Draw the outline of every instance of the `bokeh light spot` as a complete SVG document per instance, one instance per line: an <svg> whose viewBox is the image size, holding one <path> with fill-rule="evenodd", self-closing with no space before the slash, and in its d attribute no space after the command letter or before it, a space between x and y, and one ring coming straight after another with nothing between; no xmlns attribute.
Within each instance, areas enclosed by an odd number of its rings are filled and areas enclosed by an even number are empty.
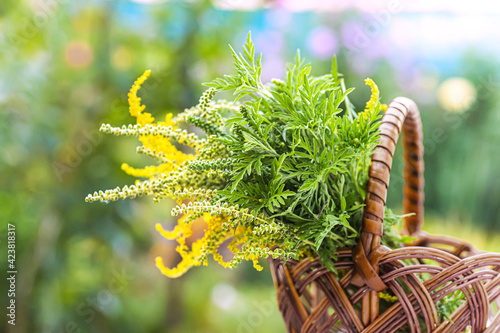
<svg viewBox="0 0 500 333"><path fill-rule="evenodd" d="M93 51L89 43L84 41L71 41L67 46L65 50L65 57L68 64L73 67L81 68L88 67L93 60L94 54L93 56Z"/></svg>
<svg viewBox="0 0 500 333"><path fill-rule="evenodd" d="M320 59L328 59L332 57L338 50L338 43L336 38L332 31L332 29L327 27L320 27L312 30L308 39L308 48L312 54L316 57Z"/></svg>
<svg viewBox="0 0 500 333"><path fill-rule="evenodd" d="M231 309L234 305L238 296L236 291L233 286L225 283L219 283L212 289L211 298L212 302L218 307L223 310L227 310Z"/></svg>
<svg viewBox="0 0 500 333"><path fill-rule="evenodd" d="M126 70L130 68L133 62L133 56L132 52L128 48L124 46L119 46L121 47L116 48L112 54L112 59L111 59L113 67L120 70Z"/></svg>
<svg viewBox="0 0 500 333"><path fill-rule="evenodd" d="M460 113L470 108L476 99L476 90L472 83L466 79L458 77L453 77L442 82L438 89L438 98L441 105L447 111Z"/></svg>

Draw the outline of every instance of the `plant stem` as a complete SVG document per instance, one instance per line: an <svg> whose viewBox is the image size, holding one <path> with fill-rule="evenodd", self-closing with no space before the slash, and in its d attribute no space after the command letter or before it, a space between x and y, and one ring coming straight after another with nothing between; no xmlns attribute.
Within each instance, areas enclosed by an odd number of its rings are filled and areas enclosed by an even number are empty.
<svg viewBox="0 0 500 333"><path fill-rule="evenodd" d="M344 103L346 107L346 112L350 120L353 120L355 117L356 119L356 114L353 109L353 107L350 101L348 96L346 94L345 98ZM341 89L342 89L342 93L345 93L346 89L343 77L340 81Z"/></svg>

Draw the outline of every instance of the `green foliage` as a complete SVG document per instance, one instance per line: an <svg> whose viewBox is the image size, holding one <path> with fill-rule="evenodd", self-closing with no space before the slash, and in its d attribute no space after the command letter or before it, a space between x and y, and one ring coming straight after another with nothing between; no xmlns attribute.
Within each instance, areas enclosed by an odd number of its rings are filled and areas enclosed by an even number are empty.
<svg viewBox="0 0 500 333"><path fill-rule="evenodd" d="M439 320L442 321L446 318L447 320L451 320L450 317L453 312L461 305L466 302L466 298L464 294L461 290L458 290L448 295L441 300L436 303L436 309L440 317Z"/></svg>
<svg viewBox="0 0 500 333"><path fill-rule="evenodd" d="M151 180L139 182L129 187L118 188L89 195L87 201L104 201L150 194L158 201L166 197L194 199L186 205L182 203L172 210L172 215L208 213L222 217L225 221L219 226L209 223L208 229L217 231L205 235L206 245L187 257L190 264L204 264L208 253L218 257L216 250L226 239L237 239L240 247L232 246L234 256L228 266L233 267L243 259L256 261L259 257L297 258L316 253L324 265L333 271L335 255L339 248L355 246L361 231L365 191L371 157L377 145L381 108L378 89L371 79L365 80L372 90L372 96L361 113L357 114L347 98L353 89L346 89L342 75L337 72L336 58L333 59L331 73L316 77L311 75L312 67L303 61L298 51L294 63L289 64L283 81L275 79L267 85L261 82L261 56L255 56L255 48L249 34L241 54L231 49L237 74L224 76L206 84L209 88L201 97L198 105L177 116L173 123L187 122L206 132L206 138L169 126L152 124L116 127L104 124L100 131L117 135L152 136L159 140L174 140L195 149L195 156L179 163L167 174L159 173L151 176ZM396 247L402 240L391 230L401 218L388 210L385 225L384 245ZM235 102L212 102L214 95L222 91L234 91ZM140 148L141 152L165 162L165 155L152 149ZM167 276L179 276L182 272L165 269ZM243 234L236 236L237 230Z"/></svg>
<svg viewBox="0 0 500 333"><path fill-rule="evenodd" d="M88 196L88 201L102 201L153 194L156 201L168 196L178 199L193 199L188 204L182 203L172 209L172 216L185 215L187 224L206 213L221 218L207 221L207 229L200 245L182 257L189 259L188 267L163 268L164 274L174 277L179 276L193 265L205 264L209 253L221 263L217 250L226 240L231 240L230 250L235 254L229 262L221 262L227 267L235 267L243 260L252 260L256 269L262 269L257 262L258 258L298 259L306 255L318 254L321 262L330 270L335 271L333 261L339 248L356 246L360 235L366 185L371 158L378 141L381 108L378 89L371 79L366 81L372 89L372 96L361 113L356 113L348 98L353 89L346 89L334 57L331 73L317 77L311 75L312 68L297 55L294 63L289 65L284 81L274 80L268 85L261 82L261 56L255 57L255 48L249 36L241 54L233 53L237 74L217 79L207 84L210 88L202 95L199 104L176 117L175 124L185 121L205 132L206 138L169 126L151 124L118 127L102 126L101 131L118 135L152 136L166 140L174 140L195 150L195 156L177 164L175 171L153 175L150 180ZM386 208L382 244L393 248L414 240L410 237L398 237L393 230L402 218ZM436 305L441 320L450 316L464 300L463 293L457 292L443 297ZM219 91L233 90L236 102L212 102L214 95ZM163 153L147 148L141 147L137 150L162 162L165 157ZM388 304L398 299L389 292L380 297Z"/></svg>
<svg viewBox="0 0 500 333"><path fill-rule="evenodd" d="M316 78L311 75L312 66L305 63L298 51L294 63L289 65L283 81L275 80L266 85L261 82L261 56L255 56L255 49L249 34L242 53L237 53L231 48L237 74L224 76L206 84L218 91L233 90L236 100L243 103L239 110L226 119L220 129L226 133L215 138L231 152L232 176L225 189L218 192L219 200L254 212L293 228L295 234L299 240L294 251L317 252L324 264L332 268L331 261L338 248L356 245L360 231L365 189L371 156L377 144L380 104L377 98L372 108L364 111L359 115L353 111L347 96L353 89L345 89L334 58L331 73ZM398 239L391 231L387 233L391 236L384 243L394 245ZM398 217L391 213L387 231L393 226ZM206 134L213 134L212 130Z"/></svg>

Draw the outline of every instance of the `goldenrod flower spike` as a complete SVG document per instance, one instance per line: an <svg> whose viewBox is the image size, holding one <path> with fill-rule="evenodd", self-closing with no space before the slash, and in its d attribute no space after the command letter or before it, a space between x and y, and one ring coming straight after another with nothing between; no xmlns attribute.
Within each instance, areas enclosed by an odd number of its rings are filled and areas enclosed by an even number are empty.
<svg viewBox="0 0 500 333"><path fill-rule="evenodd" d="M158 223L155 228L167 239L175 239L179 245L175 248L182 258L181 262L174 268L165 267L161 258L156 258L156 265L164 275L172 278L179 277L192 267L202 265L208 265L207 256L211 254L216 262L227 268L233 268L242 260L252 261L255 269L259 271L263 269L258 260L260 256L256 252L246 253L242 253L241 246L247 242L254 231L252 228L242 226L226 228L225 225L230 224L231 217L223 215L197 214L191 213L180 218L177 225L172 232L165 231ZM190 250L186 245L186 240L191 234L191 225L195 219L202 216L207 225L204 231L204 236L193 243ZM234 255L233 259L228 262L224 261L222 255L218 252L220 244L229 239L233 239L227 247Z"/></svg>
<svg viewBox="0 0 500 333"><path fill-rule="evenodd" d="M182 229L182 226L180 225L175 226L174 230L170 232L165 230L161 225L162 224L157 223L155 226L156 230L165 238L169 240L173 240L177 238L179 235Z"/></svg>
<svg viewBox="0 0 500 333"><path fill-rule="evenodd" d="M365 109L369 110L373 113L378 102L379 104L380 94L378 88L372 79L368 78L365 79L365 84L371 87L371 95L370 99L366 104Z"/></svg>
<svg viewBox="0 0 500 333"><path fill-rule="evenodd" d="M133 84L128 95L129 111L131 115L137 118L137 123L143 124L151 124L155 119L148 113L141 113L147 107L141 104L141 98L137 97L137 93L141 86L147 79L151 75L151 70L146 70Z"/></svg>
<svg viewBox="0 0 500 333"><path fill-rule="evenodd" d="M170 278L176 278L181 276L186 272L193 266L191 261L188 265L187 260L182 260L177 267L171 269L166 267L163 263L163 261L161 257L156 257L156 264L157 268L161 271L161 273Z"/></svg>
<svg viewBox="0 0 500 333"><path fill-rule="evenodd" d="M130 166L126 163L123 163L121 167L122 170L129 175L136 177L140 177L151 178L158 174L162 173L166 174L175 169L174 165L170 163L165 163L158 166L145 166L147 167L137 169Z"/></svg>
<svg viewBox="0 0 500 333"><path fill-rule="evenodd" d="M393 303L397 301L399 299L395 296L392 296L387 293L381 292L379 292L379 298L383 299L388 302Z"/></svg>
<svg viewBox="0 0 500 333"><path fill-rule="evenodd" d="M135 168L123 162L122 168L128 175L147 178L144 182L138 181L133 185L97 192L88 196L85 201L108 201L153 194L155 202L167 197L176 200L178 205L171 211L176 215L182 214L173 230L167 231L158 223L155 228L165 239L177 241L176 251L182 259L175 268L166 267L161 257L156 258L156 265L164 275L172 278L179 277L193 267L208 264L207 256L212 255L215 261L225 267L234 268L243 260L252 261L256 270L263 270L258 261L259 257L283 256L284 252L282 248L270 249L269 244L273 247L283 243L282 232L286 230L249 210L215 200L217 191L225 187L227 174L232 168L231 152L222 144L213 138L225 134L221 129L223 119L219 113L226 109L237 113L240 108L239 103L212 102L216 90L212 88L205 92L196 107L173 119L172 114L167 114L164 119L155 122L151 114L144 112L145 108L137 94L142 85L152 73L148 69L133 84L128 95L129 113L136 118L136 124L119 127L113 127L108 124L101 125L101 132L117 135L138 137L142 144L136 151L152 158L157 162L143 168ZM201 138L194 134L177 127L182 120L205 129L206 138ZM192 226L197 219L202 219L207 223L202 237L193 242L187 240L193 235ZM219 247L229 241L228 248L234 256L226 261L219 251ZM183 153L176 148L173 141L192 148L193 153ZM184 202L185 198L194 201Z"/></svg>
<svg viewBox="0 0 500 333"><path fill-rule="evenodd" d="M149 113L143 111L147 107L141 104L141 99L137 94L142 85L151 74L151 70L146 70L133 84L128 95L129 111L131 115L137 118L137 125L119 128L112 128L108 125L103 126L100 130L106 133L111 133L119 135L136 135L143 144L143 148L140 152L159 159L162 163L157 166L151 166L137 169L130 166L126 163L122 163L122 170L128 174L135 177L153 178L160 174L167 174L175 170L183 163L194 158L193 154L186 154L178 150L169 140L172 138L177 141L191 146L196 149L201 147L202 143L197 137L179 129L172 123L172 114L167 114L164 121L154 123L154 117Z"/></svg>

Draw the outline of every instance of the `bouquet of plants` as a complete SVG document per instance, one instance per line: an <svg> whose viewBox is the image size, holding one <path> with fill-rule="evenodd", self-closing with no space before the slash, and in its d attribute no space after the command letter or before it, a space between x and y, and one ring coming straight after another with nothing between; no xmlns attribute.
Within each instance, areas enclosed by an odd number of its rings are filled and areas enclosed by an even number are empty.
<svg viewBox="0 0 500 333"><path fill-rule="evenodd" d="M346 88L334 57L330 73L316 77L311 75L311 65L305 63L298 52L293 63L289 64L284 79L265 83L261 82L261 56L256 56L250 33L240 54L231 49L236 72L205 84L208 88L200 98L199 104L176 115L169 114L160 122L145 110L137 93L150 74L149 70L136 80L128 95L131 115L137 118L137 124L120 127L103 124L100 131L109 134L138 137L141 143L136 152L150 157L156 162L144 168L135 168L123 163L122 169L130 175L141 178L131 185L90 194L85 201L111 201L151 194L155 203L167 197L176 200L178 205L170 212L179 218L174 230L166 231L160 223L155 227L165 238L178 241L177 251L183 259L175 268L165 267L160 257L155 261L162 273L170 277L179 277L193 266L206 265L209 256L225 267L234 267L243 260L253 261L254 267L260 271L259 259L271 257L285 260L319 256L322 264L332 271L337 249L356 245L360 233L365 189L371 157L377 144L378 128L384 107L381 103L378 88L371 79L364 80L371 89L371 96L363 111L356 113L348 97L354 88ZM391 228L401 219L388 210L385 214L383 243L391 248L405 240L393 233ZM186 241L192 234L192 223L206 223L204 235L189 247ZM213 100L220 91L233 91L234 101ZM226 260L220 252L233 252Z"/></svg>
<svg viewBox="0 0 500 333"><path fill-rule="evenodd" d="M362 243L363 213L371 159L380 140L379 129L394 120L395 143L407 114L391 105L387 112L382 126L382 115L388 106L381 104L379 90L371 78L364 81L371 89L371 95L362 112L356 112L348 98L354 88L347 88L333 58L331 72L321 76L311 76L311 66L302 60L298 51L295 61L288 65L284 78L265 83L261 80L261 55L257 56L249 34L241 53L233 51L235 73L210 81L198 104L176 115L170 114L158 122L145 108L137 94L151 73L147 71L135 81L128 96L131 113L137 124L119 127L103 124L100 131L111 134L138 137L141 143L136 152L151 157L154 163L143 168L135 168L124 163L121 168L128 174L138 178L134 184L87 195L86 202L105 202L151 194L155 203L170 197L177 202L171 213L179 218L173 230L167 230L159 223L155 227L165 238L177 242L176 250L182 258L176 267L166 267L161 257L156 258L156 266L168 277L179 277L194 266L207 265L210 256L222 266L233 268L244 260L252 261L255 268L261 270L259 258L273 258L273 267L282 267L290 260L290 268L302 260L318 258L311 275L325 268L333 273L328 278L334 285L355 279L353 270L336 272L335 265L343 267L337 256L353 255ZM384 262L384 277L393 284L373 288L355 283L346 287L329 289L322 281L323 293L343 293L344 300L359 299L343 309L332 295L334 314L326 316L326 303L310 308L322 314L311 314L306 325L319 325L326 319L324 329L345 321L349 332L356 332L373 323L376 332L383 332L391 325L410 330L427 327L427 331L444 328L459 332L470 326L477 330L485 325L487 311L483 309L481 320L471 321L467 302L492 292L490 285L477 282L470 288L463 277L477 268L496 263L480 255L461 260L457 257L466 249L475 255L468 244L450 239L430 238L424 233L418 233L419 242L441 243L456 248L449 252L413 247L401 249L401 245L416 240L408 236L400 237L392 230L402 218L386 208L384 202L382 230L377 231L388 257ZM286 305L280 308L286 322L296 324L308 314L304 307L290 307L304 311L299 316L286 314ZM411 315L409 307L402 308L417 295L430 301L423 312L423 303L411 304L415 315ZM404 110L413 112L414 133L421 131L418 110L414 104ZM191 243L194 223L204 223L204 236ZM215 96L222 91L233 91L233 101L216 100ZM455 278L454 269L463 266L469 271ZM284 303L299 296L282 294L278 297ZM350 323L349 318L356 318L356 313L363 313L362 322ZM377 317L379 301L385 315ZM411 189L421 194L423 183ZM399 282L392 281L390 274L399 276ZM413 162L422 157L407 155ZM351 310L348 317L343 311Z"/></svg>

